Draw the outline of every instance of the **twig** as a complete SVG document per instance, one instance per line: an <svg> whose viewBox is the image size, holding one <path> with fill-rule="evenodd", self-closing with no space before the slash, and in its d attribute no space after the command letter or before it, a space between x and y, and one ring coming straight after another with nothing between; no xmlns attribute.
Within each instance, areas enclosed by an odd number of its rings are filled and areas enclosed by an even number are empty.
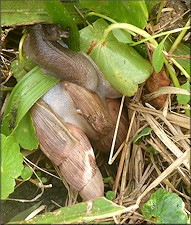
<svg viewBox="0 0 191 225"><path fill-rule="evenodd" d="M121 102L119 111L116 124L113 138L112 142L112 146L111 147L109 159L108 163L110 166L113 162L114 161L112 157L113 157L113 154L116 140L117 136L118 128L119 128L119 124L121 116L121 115L123 108L125 97L125 95L123 95Z"/></svg>

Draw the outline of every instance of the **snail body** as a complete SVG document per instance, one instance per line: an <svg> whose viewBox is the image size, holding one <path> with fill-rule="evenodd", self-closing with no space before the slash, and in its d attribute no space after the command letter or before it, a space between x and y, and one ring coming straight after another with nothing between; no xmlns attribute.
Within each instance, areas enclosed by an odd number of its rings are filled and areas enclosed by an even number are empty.
<svg viewBox="0 0 191 225"><path fill-rule="evenodd" d="M55 40L60 38L59 34L62 32L57 31L55 37L53 38L48 35L47 37L47 27L41 24L37 24L29 28L29 33L24 43L23 47L25 52L33 62L37 64L46 74L54 76L59 79L75 83L86 88L95 92L99 95L105 97L114 98L119 97L122 95L112 87L108 81L104 79L104 76L98 67L89 56L81 52L75 52L65 47L64 47Z"/></svg>
<svg viewBox="0 0 191 225"><path fill-rule="evenodd" d="M116 98L122 96L105 80L103 75L95 63L86 54L79 52L74 52L62 46L56 41L61 33L59 29L53 34L40 23L29 28L29 33L24 43L24 50L31 60L39 66L46 74L54 76L62 80L45 94L31 109L31 113L35 126L41 149L49 159L59 167L62 175L73 188L78 191L84 200L88 200L103 196L104 188L102 177L100 172L96 164L93 150L90 144L95 144L96 148L105 151L110 148L112 140L119 107L119 103ZM120 146L125 137L128 123L125 111L122 112L122 120L118 126L122 130L117 139L116 148Z"/></svg>

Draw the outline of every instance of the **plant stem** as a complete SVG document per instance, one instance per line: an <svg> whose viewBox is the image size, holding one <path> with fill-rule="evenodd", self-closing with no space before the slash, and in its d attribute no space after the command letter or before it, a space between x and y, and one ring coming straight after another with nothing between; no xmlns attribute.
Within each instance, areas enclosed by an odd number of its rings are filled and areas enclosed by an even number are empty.
<svg viewBox="0 0 191 225"><path fill-rule="evenodd" d="M156 20L157 24L159 20L162 12L162 10L166 2L166 0L162 0L160 4L160 5L157 16Z"/></svg>
<svg viewBox="0 0 191 225"><path fill-rule="evenodd" d="M177 68L179 68L180 71L184 74L186 78L190 81L190 76L186 71L175 59L171 58L170 59Z"/></svg>
<svg viewBox="0 0 191 225"><path fill-rule="evenodd" d="M145 38L137 42L131 44L131 46L135 46L140 44L146 41L149 41L151 39L155 39L155 38L170 34L179 32L185 30L186 32L189 28L190 30L190 25L189 27L177 28L173 30L168 31L159 33L159 34L154 35L147 38Z"/></svg>
<svg viewBox="0 0 191 225"><path fill-rule="evenodd" d="M176 75L172 69L171 68L171 67L166 59L164 59L164 62L168 71L173 82L174 86L180 88L180 85Z"/></svg>
<svg viewBox="0 0 191 225"><path fill-rule="evenodd" d="M169 51L169 54L172 54L175 49L176 49L178 45L181 41L187 31L190 27L189 24L190 26L190 19L189 19L186 24L185 27L186 28L188 29L183 29L176 39L172 46L171 47Z"/></svg>
<svg viewBox="0 0 191 225"><path fill-rule="evenodd" d="M105 30L103 35L103 39L102 41L103 43L106 39L110 31L111 31L115 29L123 29L129 32L129 31L131 32L132 31L146 38L149 38L151 43L156 46L158 46L158 44L154 38L149 34L145 31L133 25L126 23L115 23L117 24L112 24L106 29Z"/></svg>
<svg viewBox="0 0 191 225"><path fill-rule="evenodd" d="M91 12L87 14L86 18L89 16L97 16L102 18L114 24L117 24L118 22L111 18L102 14L93 12ZM128 31L129 33L134 36L136 35L136 33L129 30Z"/></svg>
<svg viewBox="0 0 191 225"><path fill-rule="evenodd" d="M3 92L8 91L12 91L14 87L1 87L0 90Z"/></svg>
<svg viewBox="0 0 191 225"><path fill-rule="evenodd" d="M97 16L109 21L112 23L116 23L118 22L113 19L109 17L99 13L91 12L87 14L86 17L87 18L89 16Z"/></svg>
<svg viewBox="0 0 191 225"><path fill-rule="evenodd" d="M165 60L165 64L168 71L175 87L181 88L180 85L180 84L176 75L171 68L171 67L166 59ZM185 115L190 116L190 111L189 109L185 109ZM177 63L181 68L181 70L182 72L182 69L185 70ZM174 62L173 63L180 69ZM187 104L183 105L187 107ZM176 62L174 59L173 60ZM187 73L186 70L185 72Z"/></svg>
<svg viewBox="0 0 191 225"><path fill-rule="evenodd" d="M26 32L21 38L19 44L19 49L18 47L19 53L19 59L20 63L23 63L23 47L22 49L24 41L25 40L27 36Z"/></svg>

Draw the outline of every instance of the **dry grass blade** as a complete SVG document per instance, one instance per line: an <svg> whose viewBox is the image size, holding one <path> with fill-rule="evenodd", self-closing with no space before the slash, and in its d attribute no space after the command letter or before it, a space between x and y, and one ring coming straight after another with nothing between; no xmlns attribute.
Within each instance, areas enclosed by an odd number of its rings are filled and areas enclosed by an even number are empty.
<svg viewBox="0 0 191 225"><path fill-rule="evenodd" d="M150 101L156 98L161 95L168 94L175 94L190 95L190 92L186 90L180 88L168 86L169 87L162 87L160 88L156 91L149 94L144 95L144 99L147 101Z"/></svg>
<svg viewBox="0 0 191 225"><path fill-rule="evenodd" d="M139 205L141 201L142 198L151 190L155 187L161 182L172 172L183 163L184 163L185 160L189 158L189 151L187 151L185 152L165 170L161 173L161 175L156 178L157 179L153 181L149 186L141 195L137 200L136 204Z"/></svg>
<svg viewBox="0 0 191 225"><path fill-rule="evenodd" d="M169 121L170 122L184 128L189 129L190 129L190 118L187 116L173 112L168 112L166 117ZM162 111L145 107L139 104L139 105L134 103L130 103L128 107L129 109L134 110L145 113L148 113L155 116L163 116L163 115Z"/></svg>
<svg viewBox="0 0 191 225"><path fill-rule="evenodd" d="M116 123L115 131L114 132L114 136L112 141L112 145L111 147L109 159L108 164L111 165L115 159L115 157L113 157L113 155L116 139L119 126L120 119L124 103L125 99L125 95L123 95L122 98L119 111Z"/></svg>
<svg viewBox="0 0 191 225"><path fill-rule="evenodd" d="M167 178L166 177L163 181L165 184L178 194L184 197L185 198L189 199L190 201L191 199L189 196L188 196L184 194L177 190ZM151 160L154 166L156 171L157 171L158 175L161 175L161 172L157 166L157 164L155 163L153 155L151 153Z"/></svg>
<svg viewBox="0 0 191 225"><path fill-rule="evenodd" d="M169 149L177 158L181 156L182 155L182 151L172 142L161 128L160 124L154 119L154 117L148 114L143 114L143 117L146 119L150 126L153 130L155 133L160 139ZM189 163L187 158L184 162L183 162L187 169L189 169L190 168Z"/></svg>
<svg viewBox="0 0 191 225"><path fill-rule="evenodd" d="M189 213L189 202L190 198L187 194L187 188L190 184L189 176L190 162L188 157L190 150L189 145L190 143L188 133L190 129L190 117L169 110L170 105L167 106L166 114L164 115L162 110L156 110L148 106L144 106L138 101L134 99L129 102L128 107L129 118L131 118L131 121L126 141L119 165L114 186L115 193L118 194L115 200L118 204L124 206L139 205L139 208L148 200L153 192L155 187L165 185L166 189L175 192L184 199L186 209ZM124 215L116 219L121 223L125 221L137 223L141 221L135 216L135 212ZM133 141L144 128L148 126L152 128L151 134L142 138L137 146ZM150 145L157 151L155 153L147 151ZM140 222L146 222L146 219L145 219Z"/></svg>
<svg viewBox="0 0 191 225"><path fill-rule="evenodd" d="M127 158L129 157L130 151L130 146L131 142L130 139L133 127L135 123L135 119L136 111L133 111L131 115L131 117L129 114L130 122L129 127L126 138L121 155L120 160L119 166L117 172L116 179L115 177L115 182L113 186L113 189L116 196L117 191L120 181L121 175L122 177L122 172L124 165L125 159L127 164ZM141 95L142 91L142 89L141 87L135 96L134 99L138 100L136 101L140 100ZM122 178L122 184L123 188L125 183L126 183L125 179L126 177L127 171L126 171ZM121 190L122 192L124 191L122 190ZM122 202L119 203L122 204ZM125 166L127 167L127 165ZM143 85L142 86L143 88Z"/></svg>
<svg viewBox="0 0 191 225"><path fill-rule="evenodd" d="M132 115L131 121L129 127L129 128L125 142L125 145L124 145L120 160L120 161L117 173L115 181L113 188L113 189L116 195L117 189L119 184L122 171L124 163L126 153L128 148L128 144L127 144L128 142L131 129L132 125L133 122L135 117L134 117L135 115L135 113L133 117Z"/></svg>

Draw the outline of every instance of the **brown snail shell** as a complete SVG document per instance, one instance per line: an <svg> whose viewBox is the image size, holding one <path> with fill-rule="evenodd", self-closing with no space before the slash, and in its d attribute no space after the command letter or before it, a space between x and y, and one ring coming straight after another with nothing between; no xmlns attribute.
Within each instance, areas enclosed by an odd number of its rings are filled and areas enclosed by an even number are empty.
<svg viewBox="0 0 191 225"><path fill-rule="evenodd" d="M42 97L45 102L51 107L53 111L68 123L70 123L78 127L92 140L97 140L108 133L113 127L113 121L111 121L108 112L105 101L104 101L94 92L92 92L83 87L73 83L63 81L56 85Z"/></svg>
<svg viewBox="0 0 191 225"><path fill-rule="evenodd" d="M84 118L85 118L88 123L98 135L100 139L100 137L107 134L113 127L112 121L109 118L108 110L107 109L105 105L105 102L94 92L89 91L86 89L80 86L70 82L61 82L61 84L70 96L72 99L76 108L78 113Z"/></svg>
<svg viewBox="0 0 191 225"><path fill-rule="evenodd" d="M93 142L94 147L99 150L106 153L110 150L114 134L116 121L117 121L118 114L120 106L120 102L117 100L107 98L106 101L108 108L109 113L109 117L111 120L113 124L113 129L106 135L97 142ZM129 125L128 117L127 116L127 112L125 108L124 108L121 115L119 125L117 136L115 144L115 150L117 150L123 142L125 140L127 133Z"/></svg>
<svg viewBox="0 0 191 225"><path fill-rule="evenodd" d="M36 130L36 134L38 138L40 145L41 149L48 158L59 167L62 174L66 180L75 190L79 191L81 195L84 200L88 200L99 197L103 196L104 186L102 178L99 169L96 164L94 155L93 150L89 141L85 134L77 127L72 125L65 122L54 113L44 101L40 100L32 107L31 112L32 116Z"/></svg>

